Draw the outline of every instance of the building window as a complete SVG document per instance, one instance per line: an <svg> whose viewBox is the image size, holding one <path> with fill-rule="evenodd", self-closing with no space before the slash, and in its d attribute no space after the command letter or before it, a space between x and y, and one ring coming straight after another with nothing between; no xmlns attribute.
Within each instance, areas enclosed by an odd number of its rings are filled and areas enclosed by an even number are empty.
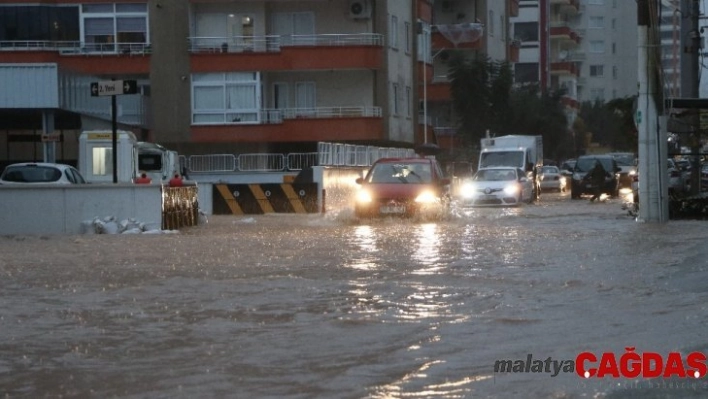
<svg viewBox="0 0 708 399"><path fill-rule="evenodd" d="M315 32L315 17L313 12L297 12L289 13L285 12L281 13L280 12L272 14L271 19L272 25L269 34L285 36L287 38L292 35L313 35Z"/></svg>
<svg viewBox="0 0 708 399"><path fill-rule="evenodd" d="M493 38L495 29L494 28L494 14L493 10L489 10L488 14L489 14L488 18L488 22L489 26L488 27L488 33L491 38L492 36Z"/></svg>
<svg viewBox="0 0 708 399"><path fill-rule="evenodd" d="M614 41L612 44L612 54L616 54L616 44Z"/></svg>
<svg viewBox="0 0 708 399"><path fill-rule="evenodd" d="M611 27L613 30L616 29L616 20L614 17L611 22Z"/></svg>
<svg viewBox="0 0 708 399"><path fill-rule="evenodd" d="M410 86L406 86L406 111L407 117L411 117L412 115L412 90Z"/></svg>
<svg viewBox="0 0 708 399"><path fill-rule="evenodd" d="M605 51L604 45L604 41L602 40L595 40L589 42L589 51L592 53L604 53Z"/></svg>
<svg viewBox="0 0 708 399"><path fill-rule="evenodd" d="M431 29L429 24L423 21L418 22L420 28L419 32L417 39L419 44L417 47L417 56L419 60L423 60L427 63L432 63L431 44Z"/></svg>
<svg viewBox="0 0 708 399"><path fill-rule="evenodd" d="M612 73L613 79L617 79L618 77L618 68L617 66L613 66L613 70Z"/></svg>
<svg viewBox="0 0 708 399"><path fill-rule="evenodd" d="M192 120L194 124L260 124L261 85L259 72L229 72L227 73L205 73L192 75Z"/></svg>
<svg viewBox="0 0 708 399"><path fill-rule="evenodd" d="M80 42L79 6L0 6L0 41L65 41Z"/></svg>
<svg viewBox="0 0 708 399"><path fill-rule="evenodd" d="M501 14L499 20L500 18L500 22L499 24L501 29L500 30L500 39L502 42L506 41L506 36L507 30L505 26L505 22L506 23L504 14Z"/></svg>
<svg viewBox="0 0 708 399"><path fill-rule="evenodd" d="M591 16L589 19L589 28L595 28L599 29L604 28L604 17L602 16Z"/></svg>
<svg viewBox="0 0 708 399"><path fill-rule="evenodd" d="M146 3L128 3L124 4L82 4L81 17L82 38L87 51L104 52L129 52L136 49L136 45L146 45L148 36L148 19Z"/></svg>
<svg viewBox="0 0 708 399"><path fill-rule="evenodd" d="M604 0L589 0L589 4L594 5L603 5L605 4Z"/></svg>
<svg viewBox="0 0 708 399"><path fill-rule="evenodd" d="M514 63L514 79L515 83L534 83L539 82L539 63Z"/></svg>
<svg viewBox="0 0 708 399"><path fill-rule="evenodd" d="M514 39L523 42L539 42L539 26L538 22L523 22L521 23L516 23L513 25L514 35Z"/></svg>
<svg viewBox="0 0 708 399"><path fill-rule="evenodd" d="M593 77L602 77L604 73L604 66L602 65L590 65L590 76Z"/></svg>
<svg viewBox="0 0 708 399"><path fill-rule="evenodd" d="M393 85L393 91L392 96L393 104L392 111L393 115L398 115L399 113L399 86L396 82Z"/></svg>
<svg viewBox="0 0 708 399"><path fill-rule="evenodd" d="M393 15L392 14L390 21L390 27L389 36L390 44L391 48L396 49L398 48L398 21L397 16Z"/></svg>
<svg viewBox="0 0 708 399"><path fill-rule="evenodd" d="M404 23L405 35L405 50L406 54L410 54L411 52L412 45L411 44L411 32L412 32L411 28L411 24L410 22L406 22Z"/></svg>

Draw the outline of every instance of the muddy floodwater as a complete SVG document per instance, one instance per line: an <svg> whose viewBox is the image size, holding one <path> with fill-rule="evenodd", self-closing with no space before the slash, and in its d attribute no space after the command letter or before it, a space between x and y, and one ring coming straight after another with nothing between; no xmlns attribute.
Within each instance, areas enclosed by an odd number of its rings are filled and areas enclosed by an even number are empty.
<svg viewBox="0 0 708 399"><path fill-rule="evenodd" d="M708 353L708 221L672 221L666 224L639 223L621 209L619 199L598 203L569 200L568 195L546 195L540 203L511 209L456 210L447 220L355 220L348 209L323 215L210 216L209 223L170 235L0 236L0 398L625 398L708 397L708 378L584 378L567 370L553 371L553 360L565 365L583 352L624 354L629 346L639 353ZM498 361L548 360L550 371L524 368L507 371L494 370Z"/></svg>

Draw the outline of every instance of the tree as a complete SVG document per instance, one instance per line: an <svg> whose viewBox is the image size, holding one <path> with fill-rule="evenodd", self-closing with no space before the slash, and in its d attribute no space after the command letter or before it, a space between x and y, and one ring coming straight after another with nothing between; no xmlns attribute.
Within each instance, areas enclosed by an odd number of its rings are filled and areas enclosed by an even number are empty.
<svg viewBox="0 0 708 399"><path fill-rule="evenodd" d="M629 97L615 99L605 103L598 100L594 102L586 102L581 105L580 116L585 122L588 131L593 132L593 141L598 143L602 146L610 147L618 151L628 151L637 152L638 139L637 130L634 121L634 96Z"/></svg>
<svg viewBox="0 0 708 399"><path fill-rule="evenodd" d="M451 57L450 65L452 86L453 107L458 118L458 129L466 138L469 144L475 146L488 130L497 135L517 134L540 135L544 137L544 155L557 159L574 155L572 143L572 133L569 128L562 99L564 92L543 92L535 85L514 87L511 66L504 62L494 62L485 56L479 55L467 60L460 52Z"/></svg>

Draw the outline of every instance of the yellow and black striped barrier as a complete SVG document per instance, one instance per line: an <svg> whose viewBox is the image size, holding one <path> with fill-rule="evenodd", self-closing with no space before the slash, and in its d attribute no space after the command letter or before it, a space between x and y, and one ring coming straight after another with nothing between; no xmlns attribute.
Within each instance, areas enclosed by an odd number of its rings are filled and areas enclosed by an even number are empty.
<svg viewBox="0 0 708 399"><path fill-rule="evenodd" d="M276 213L319 213L317 183L274 183L272 184L214 184L213 195L213 214L235 214L233 215Z"/></svg>

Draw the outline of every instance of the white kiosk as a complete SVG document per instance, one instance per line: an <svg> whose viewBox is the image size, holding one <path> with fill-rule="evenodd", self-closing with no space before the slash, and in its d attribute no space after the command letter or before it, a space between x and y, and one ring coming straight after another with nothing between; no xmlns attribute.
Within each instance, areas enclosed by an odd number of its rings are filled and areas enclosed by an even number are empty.
<svg viewBox="0 0 708 399"><path fill-rule="evenodd" d="M87 180L92 183L113 183L113 146L112 142L113 134L109 129L100 131L88 131L82 132L79 138L79 150L78 169ZM118 154L117 163L117 177L119 183L132 183L138 172L138 159L136 146L137 142L135 135L131 132L118 130L117 149Z"/></svg>

